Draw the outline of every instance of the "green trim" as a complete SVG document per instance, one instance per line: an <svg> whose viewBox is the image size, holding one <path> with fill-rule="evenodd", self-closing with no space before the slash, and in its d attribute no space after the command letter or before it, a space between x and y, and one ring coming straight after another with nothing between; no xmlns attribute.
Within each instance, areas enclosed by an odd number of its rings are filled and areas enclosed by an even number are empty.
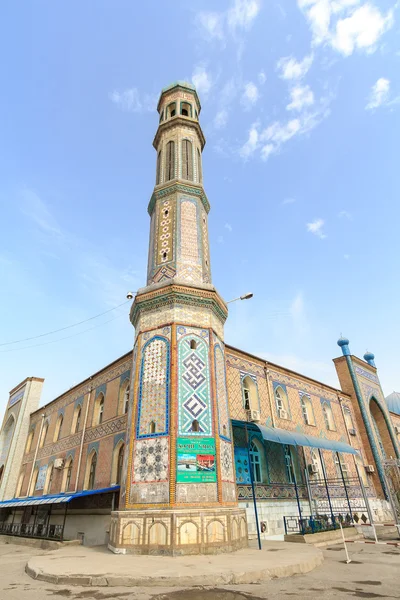
<svg viewBox="0 0 400 600"><path fill-rule="evenodd" d="M179 113L181 116L185 116L183 115L182 114L182 104L187 104L190 108L190 118L193 118L193 113L192 104L187 100L181 100L180 102L179 109Z"/></svg>
<svg viewBox="0 0 400 600"><path fill-rule="evenodd" d="M157 200L173 194L177 192L182 192L190 194L199 197L202 203L204 208L208 214L210 210L210 205L207 197L203 189L201 189L185 185L186 184L174 184L160 190L154 191L149 202L148 208L148 212L151 217Z"/></svg>
<svg viewBox="0 0 400 600"><path fill-rule="evenodd" d="M157 309L169 304L174 303L183 304L193 306L198 306L210 309L223 323L226 321L227 316L227 312L222 309L215 299L211 298L205 298L175 291L165 290L164 294L133 304L130 315L130 320L135 327L138 318L141 311L145 311Z"/></svg>

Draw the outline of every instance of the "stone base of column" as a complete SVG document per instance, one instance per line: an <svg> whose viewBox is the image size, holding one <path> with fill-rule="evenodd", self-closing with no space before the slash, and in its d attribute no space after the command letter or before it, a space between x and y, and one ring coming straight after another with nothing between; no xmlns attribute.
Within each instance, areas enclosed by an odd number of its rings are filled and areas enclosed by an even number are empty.
<svg viewBox="0 0 400 600"><path fill-rule="evenodd" d="M219 507L201 509L200 508L182 508L159 510L155 509L115 511L111 514L110 539L108 547L113 553L151 554L175 556L189 554L214 554L234 551L248 546L248 535L246 513L244 509Z"/></svg>

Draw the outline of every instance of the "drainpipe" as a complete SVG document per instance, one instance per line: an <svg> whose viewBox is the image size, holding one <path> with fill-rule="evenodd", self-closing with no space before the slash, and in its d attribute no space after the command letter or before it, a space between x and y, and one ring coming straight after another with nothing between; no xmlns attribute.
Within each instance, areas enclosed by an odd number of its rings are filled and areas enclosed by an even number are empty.
<svg viewBox="0 0 400 600"><path fill-rule="evenodd" d="M92 377L89 378L90 382L89 391L86 409L84 423L82 432L78 462L77 473L75 483L74 494L77 490L80 473L83 448L85 434L86 430L88 413L90 404L92 389Z"/></svg>
<svg viewBox="0 0 400 600"><path fill-rule="evenodd" d="M34 471L35 464L37 457L39 446L41 439L44 422L46 416L43 412L41 416L42 418L41 424L40 428L39 435L36 446L34 457L33 459L31 471L28 484L27 493L26 497L29 497L29 493Z"/></svg>
<svg viewBox="0 0 400 600"><path fill-rule="evenodd" d="M270 384L269 373L270 373L269 369L265 366L264 368L266 379L267 389L269 404L271 415L272 426L275 428L275 420L273 406L271 398L271 393Z"/></svg>

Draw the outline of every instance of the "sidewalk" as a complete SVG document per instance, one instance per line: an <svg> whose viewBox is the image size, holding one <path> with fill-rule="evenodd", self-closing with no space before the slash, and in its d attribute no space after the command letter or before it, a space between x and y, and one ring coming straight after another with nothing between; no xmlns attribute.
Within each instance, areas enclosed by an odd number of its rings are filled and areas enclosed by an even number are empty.
<svg viewBox="0 0 400 600"><path fill-rule="evenodd" d="M33 578L55 584L87 586L100 586L187 587L199 585L219 585L257 583L280 577L286 577L311 571L323 562L323 555L320 550L311 546L278 542L264 542L262 551L252 548L240 550L232 554L202 555L175 557L124 555L114 555L104 547L68 547L30 558L25 569L27 574Z"/></svg>

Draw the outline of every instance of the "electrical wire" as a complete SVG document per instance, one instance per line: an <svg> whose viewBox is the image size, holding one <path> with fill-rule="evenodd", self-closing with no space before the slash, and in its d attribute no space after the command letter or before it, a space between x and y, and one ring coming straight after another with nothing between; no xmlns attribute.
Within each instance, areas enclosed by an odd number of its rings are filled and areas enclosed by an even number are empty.
<svg viewBox="0 0 400 600"><path fill-rule="evenodd" d="M36 344L23 347L12 348L4 350L0 350L0 353L4 353L22 350L46 345L54 343L74 337L95 329L113 321L126 315L124 314L120 314L115 317L95 326L76 333L69 336L67 336L39 344Z"/></svg>
<svg viewBox="0 0 400 600"><path fill-rule="evenodd" d="M129 299L119 305L86 319L68 326L63 327L46 333L9 342L0 343L0 346L10 345L36 339L57 333L77 326L97 318L115 310L123 306L132 300Z"/></svg>

